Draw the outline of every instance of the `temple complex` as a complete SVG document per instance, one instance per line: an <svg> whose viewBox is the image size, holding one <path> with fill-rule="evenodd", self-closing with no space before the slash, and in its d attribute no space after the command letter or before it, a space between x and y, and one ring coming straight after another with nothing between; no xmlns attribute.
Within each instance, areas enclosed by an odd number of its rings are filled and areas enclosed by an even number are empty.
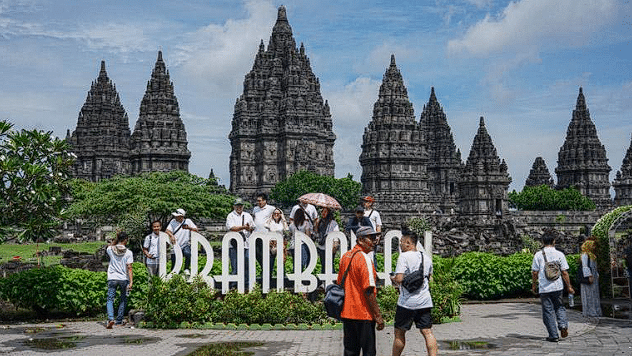
<svg viewBox="0 0 632 356"><path fill-rule="evenodd" d="M461 154L460 150L456 148L450 126L448 124L446 115L443 110L436 97L434 87L432 87L429 102L424 106L420 120L421 129L423 133L424 140L427 146L427 168L429 192L429 202L434 206L438 207L439 211L444 212L451 212L456 206L458 195L458 180L463 164L461 160Z"/></svg>
<svg viewBox="0 0 632 356"><path fill-rule="evenodd" d="M359 160L362 167L361 181L364 193L373 195L379 204L379 210L383 215L391 217L390 221L399 221L408 216L431 212L437 207L432 207L429 202L428 176L426 172L427 150L420 124L416 122L412 103L409 100L407 90L392 54L389 67L383 77L382 83L379 89L378 98L374 105L372 119L364 130L361 154Z"/></svg>
<svg viewBox="0 0 632 356"><path fill-rule="evenodd" d="M182 170L188 172L188 165L191 154L187 147L187 136L184 125L180 117L178 101L174 93L174 87L162 56L162 51L159 51L157 60L140 106L140 112L130 142L130 158L132 169L132 175L145 172Z"/></svg>
<svg viewBox="0 0 632 356"><path fill-rule="evenodd" d="M72 170L74 177L94 181L110 178L119 174L130 174L129 144L130 136L129 122L127 114L121 103L120 98L115 86L107 74L104 61L102 61L100 70L97 80L93 81L85 102L79 113L76 129L72 133L68 130L67 139L71 146L73 152L77 157Z"/></svg>
<svg viewBox="0 0 632 356"><path fill-rule="evenodd" d="M553 189L554 185L554 182L552 178L544 160L542 157L536 157L531 169L528 177L525 182L525 186L532 187L543 185L546 185Z"/></svg>
<svg viewBox="0 0 632 356"><path fill-rule="evenodd" d="M477 133L474 138L467 161L459 179L459 214L464 215L494 215L498 217L504 216L508 209L507 191L511 181L505 161L500 159L493 144L492 140L486 129L483 116L481 117Z"/></svg>
<svg viewBox="0 0 632 356"><path fill-rule="evenodd" d="M580 86L575 110L573 112L572 119L568 127L566 139L558 154L558 165L555 171L557 178L557 188L562 189L575 186L583 195L588 197L600 208L606 208L612 205L610 193L609 173L611 168L608 164L605 147L601 143L598 137L596 128L590 117L583 92Z"/></svg>
<svg viewBox="0 0 632 356"><path fill-rule="evenodd" d="M253 197L257 192L269 192L274 185L297 171L304 169L323 175L334 176L333 146L335 139L329 105L321 96L319 79L314 75L303 44L297 48L287 16L285 7L281 6L267 46L261 41L252 69L245 77L243 93L235 103L231 131L229 135L232 149L230 157L230 191L245 198Z"/></svg>
<svg viewBox="0 0 632 356"><path fill-rule="evenodd" d="M632 205L632 141L627 151L622 163L620 170L616 174L616 178L612 184L614 188L615 192L614 205L619 206Z"/></svg>

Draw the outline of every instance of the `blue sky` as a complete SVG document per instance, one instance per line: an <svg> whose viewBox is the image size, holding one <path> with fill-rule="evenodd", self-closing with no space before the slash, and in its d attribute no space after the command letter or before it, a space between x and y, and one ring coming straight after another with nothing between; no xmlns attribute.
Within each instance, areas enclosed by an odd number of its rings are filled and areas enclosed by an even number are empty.
<svg viewBox="0 0 632 356"><path fill-rule="evenodd" d="M549 0L375 1L298 0L284 3L276 0L216 1L126 1L0 0L0 116L21 128L50 130L62 138L76 126L78 114L93 80L97 78L101 59L105 60L109 77L114 81L133 128L138 116L139 106L158 53L161 49L175 87L192 154L189 171L206 178L211 168L228 187L229 133L235 99L241 94L244 75L250 70L261 39L267 45L279 5L285 5L297 44L303 42L314 72L321 82L322 96L330 103L334 125L336 176L341 177L350 172L358 180L362 171L358 161L363 130L368 125L381 81L393 53L407 86L418 120L433 85L465 160L482 115L499 155L507 162L513 182L510 189L521 189L536 156L543 156L552 175L576 101L579 85L583 87L592 119L607 150L612 180L630 144L632 129L632 4L626 0Z"/></svg>

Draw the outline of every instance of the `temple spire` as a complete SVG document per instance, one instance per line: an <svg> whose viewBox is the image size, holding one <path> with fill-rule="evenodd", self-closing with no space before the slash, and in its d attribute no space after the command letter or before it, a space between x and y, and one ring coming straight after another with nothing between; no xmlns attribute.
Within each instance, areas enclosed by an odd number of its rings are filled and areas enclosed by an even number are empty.
<svg viewBox="0 0 632 356"><path fill-rule="evenodd" d="M595 202L598 208L607 208L611 206L609 175L611 168L608 164L605 147L601 143L598 137L596 127L591 118L582 89L580 86L576 107L572 114L572 118L567 130L566 138L558 153L558 165L555 171L557 178L557 188L562 189L570 187L575 187L583 194Z"/></svg>

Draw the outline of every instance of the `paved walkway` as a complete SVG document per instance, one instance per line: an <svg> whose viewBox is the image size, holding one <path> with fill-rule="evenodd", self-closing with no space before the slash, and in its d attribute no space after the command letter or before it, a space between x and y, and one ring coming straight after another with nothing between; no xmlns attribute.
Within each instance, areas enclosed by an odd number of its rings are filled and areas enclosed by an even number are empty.
<svg viewBox="0 0 632 356"><path fill-rule="evenodd" d="M34 324L4 325L0 323L0 354L25 355L123 355L153 356L164 355L186 355L205 343L228 341L248 341L263 342L265 345L252 348L256 355L342 355L342 330L306 331L289 331L167 330L139 329L131 327L122 327L106 330L103 322L73 322L60 324ZM568 312L570 321L569 336L558 343L544 342L546 334L541 319L540 305L528 303L497 303L493 304L473 304L463 305L461 322L433 326L434 333L439 341L439 354L470 355L548 355L555 356L578 355L632 355L632 321L606 318L594 319L583 318L579 312L572 310ZM28 345L30 339L52 338L76 342L76 347L55 351L37 349ZM404 355L426 355L423 339L419 332L413 330L407 333L407 342ZM378 333L378 355L390 355L393 337L392 326ZM488 349L457 349L471 347L466 341L480 341L487 342Z"/></svg>

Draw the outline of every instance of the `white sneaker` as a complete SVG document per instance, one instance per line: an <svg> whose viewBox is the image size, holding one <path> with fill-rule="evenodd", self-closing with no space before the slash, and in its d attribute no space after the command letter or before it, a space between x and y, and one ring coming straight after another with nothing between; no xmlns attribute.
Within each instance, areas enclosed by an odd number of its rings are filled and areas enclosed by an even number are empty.
<svg viewBox="0 0 632 356"><path fill-rule="evenodd" d="M186 268L183 272L185 275L190 276L190 271L187 269Z"/></svg>

